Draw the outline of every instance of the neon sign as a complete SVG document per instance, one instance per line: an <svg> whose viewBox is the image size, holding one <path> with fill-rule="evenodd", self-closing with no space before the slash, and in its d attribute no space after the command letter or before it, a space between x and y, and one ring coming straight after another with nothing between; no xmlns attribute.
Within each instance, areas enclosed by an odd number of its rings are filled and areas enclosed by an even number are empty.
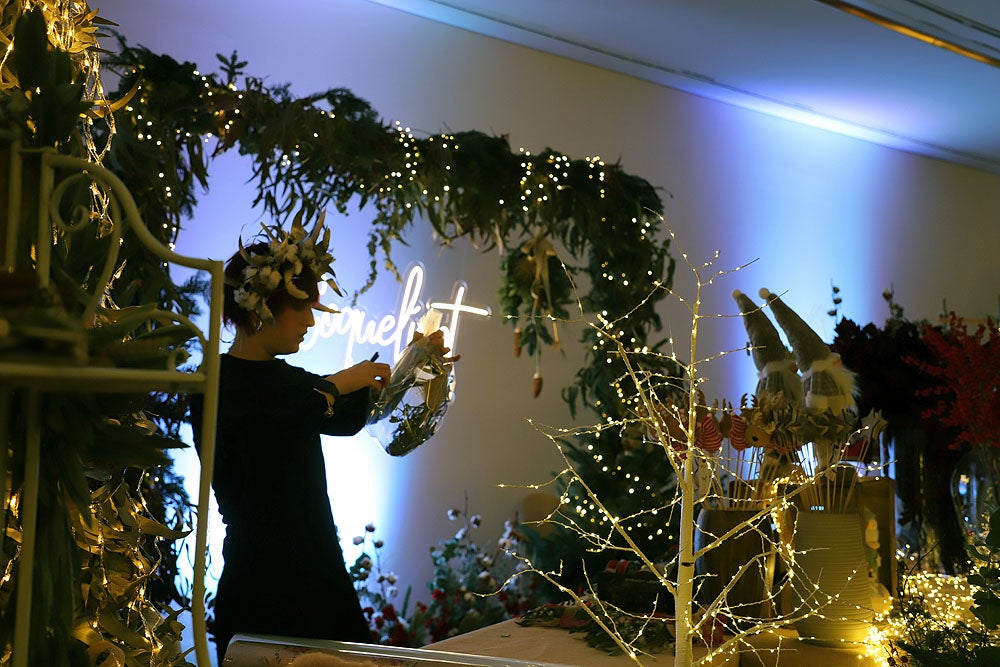
<svg viewBox="0 0 1000 667"><path fill-rule="evenodd" d="M418 319L426 309L431 308L441 311L444 318L441 327L445 337L445 344L453 350L457 350L457 338L461 315L467 314L488 318L491 314L491 309L466 305L464 300L468 287L464 281L456 281L450 302L432 302L425 307L421 299L425 277L425 268L420 264L414 264L407 271L396 312L377 319L370 317L364 309L345 306L336 314L315 311L316 323L300 346L300 350L309 350L321 339L328 339L337 336L345 336L347 340L345 356L345 367L355 363L353 353L355 345L374 345L391 349L393 362L398 361L403 349L413 336ZM321 283L321 299L326 285Z"/></svg>

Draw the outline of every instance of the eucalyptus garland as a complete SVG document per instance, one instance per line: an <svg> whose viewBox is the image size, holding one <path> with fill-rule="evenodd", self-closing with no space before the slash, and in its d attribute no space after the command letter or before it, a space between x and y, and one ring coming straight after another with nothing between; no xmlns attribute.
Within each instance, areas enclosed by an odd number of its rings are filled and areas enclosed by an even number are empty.
<svg viewBox="0 0 1000 667"><path fill-rule="evenodd" d="M330 207L342 212L355 205L370 216L367 245L370 261L369 279L354 291L355 298L371 286L380 270L398 274L392 249L406 240L417 223L428 224L443 245L464 237L484 251L502 249L499 303L512 328L512 356L523 350L535 359L534 393L542 389L541 352L568 343L561 337L558 322L582 310L588 318L601 318L650 374L671 378L682 376L658 351L664 344L657 307L671 285L675 265L661 221L663 206L655 186L597 157L573 158L548 147L536 153L512 150L507 138L472 130L417 137L402 124L384 121L368 102L341 87L298 98L285 86L265 86L262 80L242 74L247 64L235 54L217 57L223 72L216 74L121 41L118 53L104 62L121 76L118 97L137 90L129 105L118 112L112 157L127 173L123 178L143 197L149 195L150 212L169 222L175 235L195 200L194 185L205 182L212 156L235 149L252 161L256 200L274 223L314 219ZM662 505L675 486L673 468L654 452L623 447L621 435L607 430L598 440L588 435L569 445L569 456L595 488L605 489L608 506L621 516L639 516ZM562 395L573 415L581 408L597 414L602 424L629 415L620 397L631 395L629 375L615 342L595 328L585 327L579 341L586 352L582 366ZM678 533L665 525L639 521L632 533L655 554L671 554ZM653 481L650 493L628 493L630 469ZM559 490L570 507L589 500L575 484ZM618 462L610 477L600 460Z"/></svg>
<svg viewBox="0 0 1000 667"><path fill-rule="evenodd" d="M117 55L104 62L121 75L119 96L138 85L138 95L119 114L115 151L128 157L127 172L154 155L160 176L148 187L161 192L167 188L177 203L165 217L177 227L193 202L193 185L204 182L210 157L235 148L251 160L257 192L255 201L278 223L294 216L312 220L329 207L344 212L352 201L372 214L367 246L371 266L367 282L356 290L355 297L370 287L381 268L399 275L392 253L394 245L404 241L417 219L427 221L443 244L466 237L484 250L503 247L505 268L499 291L503 310L520 333L520 344L536 353L539 343L554 344L551 322L579 302L587 312L600 312L614 322L627 314L625 337L643 346L661 325L654 309L663 292L648 298L652 283L670 286L674 265L659 224L663 204L652 184L598 158L573 159L548 147L537 154L512 151L506 138L473 130L418 137L400 124L384 121L367 102L341 87L294 99L286 86L265 86L259 78L241 77L245 62L220 56L224 76L203 73L194 65L122 43ZM587 366L601 367L597 375L585 370L566 399L586 398L589 406L618 404L605 379L623 376L623 369L599 353L587 359ZM535 239L544 239L553 252L545 257L549 282L543 286L521 264L540 261L523 247ZM202 148L208 136L216 137L210 154ZM583 276L578 294L568 276ZM584 342L591 351L593 332L586 332Z"/></svg>

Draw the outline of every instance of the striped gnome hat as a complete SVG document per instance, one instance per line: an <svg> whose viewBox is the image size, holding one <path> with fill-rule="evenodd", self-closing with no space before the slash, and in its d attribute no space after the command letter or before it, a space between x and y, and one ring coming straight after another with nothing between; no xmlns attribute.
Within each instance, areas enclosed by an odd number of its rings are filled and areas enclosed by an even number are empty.
<svg viewBox="0 0 1000 667"><path fill-rule="evenodd" d="M776 295L763 287L758 294L767 301L779 325L784 332L793 350L802 378L806 406L815 409L830 409L836 412L855 408L854 395L856 388L854 374L842 366L839 354L833 353L827 344L790 308Z"/></svg>
<svg viewBox="0 0 1000 667"><path fill-rule="evenodd" d="M800 370L804 372L810 368L813 362L822 360L832 354L830 348L801 318L795 311L790 308L776 295L772 293L766 288L761 288L758 295L767 301L780 327L784 331L795 356L796 362Z"/></svg>
<svg viewBox="0 0 1000 667"><path fill-rule="evenodd" d="M755 394L759 399L765 392L774 395L781 391L787 400L794 403L800 402L802 398L801 380L798 375L790 352L781 340L778 331L763 311L747 295L735 289L731 295L738 305L752 347L751 351L759 379Z"/></svg>

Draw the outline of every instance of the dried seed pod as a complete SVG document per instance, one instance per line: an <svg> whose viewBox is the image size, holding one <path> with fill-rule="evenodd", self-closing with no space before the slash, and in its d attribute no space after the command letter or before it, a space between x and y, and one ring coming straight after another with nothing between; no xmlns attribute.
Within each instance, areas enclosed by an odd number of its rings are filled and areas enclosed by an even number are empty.
<svg viewBox="0 0 1000 667"><path fill-rule="evenodd" d="M514 328L514 339L513 348L515 357L521 357L521 345L522 331L519 326Z"/></svg>
<svg viewBox="0 0 1000 667"><path fill-rule="evenodd" d="M543 383L542 377L539 371L536 371L533 376L532 393L533 397L536 398L540 395L542 389Z"/></svg>

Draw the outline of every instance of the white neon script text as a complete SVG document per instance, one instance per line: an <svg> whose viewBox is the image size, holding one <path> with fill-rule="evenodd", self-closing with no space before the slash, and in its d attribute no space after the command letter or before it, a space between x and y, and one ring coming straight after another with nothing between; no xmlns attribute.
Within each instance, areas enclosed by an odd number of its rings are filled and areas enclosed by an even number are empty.
<svg viewBox="0 0 1000 667"><path fill-rule="evenodd" d="M345 366L355 364L353 352L355 344L374 345L391 349L393 363L397 362L403 349L412 337L420 317L430 307L442 312L443 318L441 328L445 336L445 344L454 352L457 348L457 337L461 314L465 313L486 317L491 314L490 308L472 307L463 303L468 287L463 281L456 281L451 302L434 302L424 306L421 298L425 277L424 266L415 263L406 273L396 313L384 316L379 319L370 318L365 310L349 306L342 307L340 313L334 314L315 311L316 323L300 346L300 350L307 350L313 347L320 338L331 338L335 336L347 336Z"/></svg>

